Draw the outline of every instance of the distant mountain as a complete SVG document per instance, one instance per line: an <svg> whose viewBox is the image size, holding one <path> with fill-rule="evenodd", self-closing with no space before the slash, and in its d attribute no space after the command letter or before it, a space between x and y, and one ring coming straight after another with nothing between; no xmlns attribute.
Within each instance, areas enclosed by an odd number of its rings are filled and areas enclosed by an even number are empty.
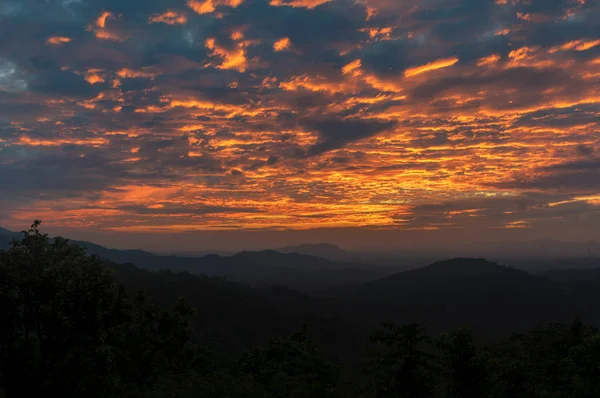
<svg viewBox="0 0 600 398"><path fill-rule="evenodd" d="M336 286L361 283L388 275L394 272L392 268L378 267L352 262L331 261L323 258L295 253L285 254L270 250L259 252L243 252L229 256L222 256L211 254L198 257L159 255L140 250L127 250L109 249L93 243L73 240L72 243L85 247L89 253L101 257L118 264L134 264L140 268L156 271L165 269L175 272L187 271L193 274L215 277L224 277L231 281L245 284L254 287L265 287L280 285L304 291L320 290ZM19 233L0 234L0 250L6 249L13 238L19 238Z"/></svg>
<svg viewBox="0 0 600 398"><path fill-rule="evenodd" d="M4 250L8 248L13 239L18 239L21 237L20 233L15 232L2 228L0 228L0 250Z"/></svg>
<svg viewBox="0 0 600 398"><path fill-rule="evenodd" d="M154 272L140 269L130 264L107 264L115 273L116 278L131 292L142 291L146 292L162 307L173 308L179 297L186 297L188 305L195 310L189 322L197 337L203 344L224 355L238 355L254 346L266 344L270 338L287 336L307 325L314 341L333 356L348 357L357 354L347 348L352 340L366 341L364 333L349 321L315 316L315 310L321 307L317 301L296 291L281 287L275 287L263 289L253 288L218 278L166 271Z"/></svg>
<svg viewBox="0 0 600 398"><path fill-rule="evenodd" d="M364 295L372 298L390 299L396 297L415 294L436 293L458 290L462 292L486 290L497 287L503 289L516 287L521 288L529 288L547 285L547 281L543 278L537 277L518 269L499 265L483 259L463 258L458 258L434 263L425 267L399 273L348 289L352 295Z"/></svg>
<svg viewBox="0 0 600 398"><path fill-rule="evenodd" d="M506 260L508 263L517 268L526 270L533 273L542 273L547 271L556 270L585 269L589 269L600 268L600 257L587 256L585 257L567 257L545 258L523 258Z"/></svg>
<svg viewBox="0 0 600 398"><path fill-rule="evenodd" d="M600 299L600 285L566 285L554 283L545 277L535 276L514 268L506 267L481 259L460 258L440 262L418 269L404 272L357 286L329 291L333 310L342 317L359 316L374 323L382 321L392 321L402 323L419 323L427 325L434 331L441 331L467 324L485 335L501 335L512 330L522 330L537 324L543 324L553 321L571 321L576 315L600 325L600 308L592 304Z"/></svg>
<svg viewBox="0 0 600 398"><path fill-rule="evenodd" d="M554 239L539 239L527 241L505 241L479 242L454 246L449 251L455 253L470 253L470 255L501 258L543 258L550 259L560 257L584 257L589 255L590 253L600 255L600 242L592 240L588 241L574 242L562 241Z"/></svg>
<svg viewBox="0 0 600 398"><path fill-rule="evenodd" d="M303 244L283 247L274 249L275 251L286 254L295 253L320 257L332 260L349 259L353 257L353 253L346 251L335 245L326 243L321 243L319 244Z"/></svg>
<svg viewBox="0 0 600 398"><path fill-rule="evenodd" d="M232 257L249 259L260 264L268 266L287 268L301 268L307 270L343 269L371 267L360 263L342 262L333 261L319 256L302 254L297 252L285 253L273 250L266 250L258 252L242 251Z"/></svg>
<svg viewBox="0 0 600 398"><path fill-rule="evenodd" d="M600 266L599 268L577 269L555 269L547 271L541 274L549 279L549 280L557 282L600 282Z"/></svg>
<svg viewBox="0 0 600 398"><path fill-rule="evenodd" d="M242 252L232 256L207 255L202 257L161 256L138 250L123 250L107 249L100 246L83 242L78 242L88 249L89 253L97 255L117 263L130 263L149 270L159 270L166 269L176 272L186 271L194 274L210 276L224 277L232 281L255 287L266 287L276 285L282 285L305 291L330 287L345 284L360 283L386 275L387 269L380 269L360 264L339 263L316 257L293 254L284 254L272 251L256 252Z"/></svg>

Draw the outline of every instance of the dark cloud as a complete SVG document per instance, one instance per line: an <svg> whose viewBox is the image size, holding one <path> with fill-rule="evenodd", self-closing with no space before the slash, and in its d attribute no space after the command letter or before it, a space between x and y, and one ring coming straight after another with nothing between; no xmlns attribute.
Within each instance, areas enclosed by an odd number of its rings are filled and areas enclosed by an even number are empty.
<svg viewBox="0 0 600 398"><path fill-rule="evenodd" d="M326 119L305 119L300 122L302 127L317 132L321 138L320 142L309 148L308 153L311 155L317 155L330 150L342 147L348 143L375 135L391 128L397 123L389 121L350 119L328 118Z"/></svg>
<svg viewBox="0 0 600 398"><path fill-rule="evenodd" d="M444 78L426 82L416 88L413 92L413 97L418 100L429 100L454 89L474 89L479 90L483 88L490 89L500 89L517 88L521 91L517 94L525 97L532 92L536 93L547 88L556 87L562 87L568 84L572 84L574 79L561 69L543 69L541 70L521 67L498 71L487 74L477 74L469 76L459 76Z"/></svg>
<svg viewBox="0 0 600 398"><path fill-rule="evenodd" d="M81 98L88 98L94 96L101 92L101 87L89 84L83 76L77 75L69 71L51 70L40 70L37 74L32 77L29 83L29 88L35 92L50 95L67 96Z"/></svg>
<svg viewBox="0 0 600 398"><path fill-rule="evenodd" d="M0 184L5 197L0 198L0 208L21 209L1 212L8 219L29 217L28 209L54 209L51 216L64 225L85 218L99 227L112 228L121 225L164 226L198 222L204 227L271 228L354 225L370 228L457 228L463 226L532 226L557 217L591 219L596 203L573 198L580 194L598 195L598 75L600 6L597 1L543 0L497 2L493 0L364 0L335 0L315 6L270 6L270 0L246 0L200 15L183 0L0 1ZM150 17L169 11L177 13L177 24L151 23ZM276 52L275 41L289 39L289 47Z"/></svg>
<svg viewBox="0 0 600 398"><path fill-rule="evenodd" d="M587 160L581 160L565 163L557 164L549 166L542 168L543 171L555 171L578 172L591 171L595 170L600 172L600 158L596 159Z"/></svg>

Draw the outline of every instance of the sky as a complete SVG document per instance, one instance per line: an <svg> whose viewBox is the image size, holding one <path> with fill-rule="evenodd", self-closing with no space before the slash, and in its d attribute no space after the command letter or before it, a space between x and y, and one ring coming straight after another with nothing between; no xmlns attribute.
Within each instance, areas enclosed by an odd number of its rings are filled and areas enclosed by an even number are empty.
<svg viewBox="0 0 600 398"><path fill-rule="evenodd" d="M600 239L600 2L591 0L0 0L0 226L19 231L38 218L48 230L74 237L83 237L117 247L156 247L176 249L262 247L306 241L329 241L348 246L420 245L457 240L555 238L571 240Z"/></svg>

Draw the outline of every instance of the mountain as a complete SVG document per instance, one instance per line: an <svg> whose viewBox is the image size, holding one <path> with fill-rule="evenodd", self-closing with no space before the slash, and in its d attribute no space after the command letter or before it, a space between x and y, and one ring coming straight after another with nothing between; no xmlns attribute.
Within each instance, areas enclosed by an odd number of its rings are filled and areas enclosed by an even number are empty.
<svg viewBox="0 0 600 398"><path fill-rule="evenodd" d="M552 270L588 269L600 268L600 257L587 256L585 257L559 257L543 259L545 258L524 258L505 260L509 263L517 268L526 270L533 273L541 273Z"/></svg>
<svg viewBox="0 0 600 398"><path fill-rule="evenodd" d="M360 341L365 339L367 331L350 321L332 317L315 315L315 310L321 307L318 301L296 291L283 287L261 288L253 288L220 278L195 275L185 272L178 273L167 271L154 272L137 268L135 265L107 263L106 266L114 272L117 280L125 286L129 292L145 291L159 306L172 309L180 297L185 297L189 306L195 310L189 324L195 332L195 336L202 344L210 347L221 355L236 356L254 346L266 344L270 339L287 336L306 325L310 331L312 339L332 356L352 361L357 359L358 353L347 349L353 339Z"/></svg>
<svg viewBox="0 0 600 398"><path fill-rule="evenodd" d="M599 268L577 269L555 269L547 271L541 274L549 279L549 280L557 282L600 282L600 266Z"/></svg>
<svg viewBox="0 0 600 398"><path fill-rule="evenodd" d="M550 259L574 257L584 257L590 254L600 254L600 242L592 240L588 241L576 241L572 242L553 239L538 239L526 241L504 241L480 242L457 245L447 250L450 253L469 253L472 255L506 259L517 258L527 258Z"/></svg>
<svg viewBox="0 0 600 398"><path fill-rule="evenodd" d="M325 258L331 260L349 259L353 258L354 254L342 249L336 245L325 243L318 244L304 244L288 246L274 249L275 251L286 254L296 253L301 254Z"/></svg>
<svg viewBox="0 0 600 398"><path fill-rule="evenodd" d="M15 232L2 228L0 228L0 250L4 250L8 248L9 247L11 242L15 239L20 239L21 236L20 233Z"/></svg>
<svg viewBox="0 0 600 398"><path fill-rule="evenodd" d="M93 243L73 240L72 243L85 247L89 253L118 264L134 264L140 268L156 271L165 269L175 272L187 271L193 274L215 277L224 277L231 281L242 283L254 287L267 287L277 285L285 286L303 291L321 290L336 286L361 283L388 275L394 272L393 268L379 267L353 262L332 261L319 257L295 253L285 254L270 250L259 252L246 251L234 255L226 256L211 254L198 257L189 257L169 255L159 255L140 250L127 250L109 249ZM10 233L5 235L0 234L0 250L6 249L13 238L17 238L20 234Z"/></svg>
<svg viewBox="0 0 600 398"><path fill-rule="evenodd" d="M192 325L197 330L201 339L226 352L238 352L249 346L262 343L269 338L284 335L306 324L317 343L331 354L349 361L357 360L365 348L369 331L375 330L381 322L418 323L426 326L434 334L468 326L485 339L506 337L513 331L524 331L534 326L555 322L569 323L579 316L592 326L600 326L600 309L596 304L600 298L600 283L561 283L481 259L459 258L435 263L420 269L399 273L355 286L329 288L320 296L310 296L285 287L253 288L218 278L166 271L154 272L138 269L132 265L112 265L120 281L132 291L144 290L166 305L172 305L179 296L185 296L196 311ZM276 258L284 254L273 252L243 252L235 256L247 261L249 256L258 262L262 256Z"/></svg>
<svg viewBox="0 0 600 398"><path fill-rule="evenodd" d="M329 302L333 311L343 317L356 316L374 324L383 321L391 321L401 323L420 323L428 326L435 331L442 331L467 325L486 336L499 336L514 330L523 330L537 324L562 321L569 322L577 315L596 324L600 324L600 309L592 304L600 298L600 285L566 285L553 282L542 276L535 276L520 270L480 259L457 258L432 264L426 267L397 274L361 285L330 291Z"/></svg>
<svg viewBox="0 0 600 398"><path fill-rule="evenodd" d="M372 267L359 263L332 261L326 258L311 255L301 254L297 252L285 253L272 250L266 250L258 252L244 251L232 256L235 258L245 258L264 265L276 267L293 268L299 268L305 270L324 270L361 268Z"/></svg>
<svg viewBox="0 0 600 398"><path fill-rule="evenodd" d="M386 269L377 269L365 265L338 263L317 257L294 254L284 254L272 251L258 252L242 252L232 256L207 255L202 257L161 256L142 251L108 249L98 246L83 243L89 253L98 255L115 263L132 263L143 269L156 270L166 269L176 272L186 271L193 274L220 277L224 277L232 281L255 287L267 287L275 285L281 285L305 291L321 289L344 284L359 283L378 278L386 274Z"/></svg>

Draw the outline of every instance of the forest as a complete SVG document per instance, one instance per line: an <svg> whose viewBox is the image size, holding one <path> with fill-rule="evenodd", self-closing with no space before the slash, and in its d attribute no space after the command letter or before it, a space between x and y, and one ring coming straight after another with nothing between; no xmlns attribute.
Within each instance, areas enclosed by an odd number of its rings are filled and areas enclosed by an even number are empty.
<svg viewBox="0 0 600 398"><path fill-rule="evenodd" d="M478 259L455 259L361 283L323 289L311 295L283 286L256 288L232 282L223 277L212 277L171 270L153 271L91 255L82 247L62 238L52 238L41 232L38 221L0 253L0 395L8 398L44 396L87 397L229 397L233 398L368 397L447 398L504 397L584 398L600 396L600 341L598 303L600 288L589 269L581 279L575 271L550 273L541 276Z"/></svg>

